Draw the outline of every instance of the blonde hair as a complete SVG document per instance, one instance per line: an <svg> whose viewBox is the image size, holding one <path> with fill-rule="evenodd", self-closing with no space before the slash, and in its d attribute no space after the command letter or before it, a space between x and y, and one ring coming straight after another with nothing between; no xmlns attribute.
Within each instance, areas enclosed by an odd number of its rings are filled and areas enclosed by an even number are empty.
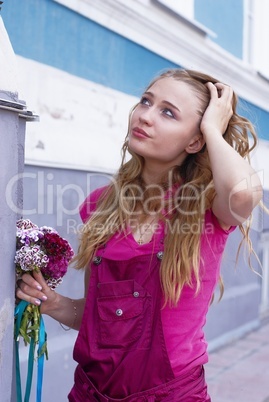
<svg viewBox="0 0 269 402"><path fill-rule="evenodd" d="M167 221L166 232L164 246L165 252L161 264L160 275L165 301L174 305L178 302L182 289L185 284L192 286L193 273L196 283L196 292L199 292L200 284L199 266L200 260L200 237L203 228L205 211L211 207L215 192L206 144L200 152L193 154L189 154L181 166L176 166L165 176L160 178L158 186L147 187L141 177L143 169L143 158L131 151L128 147L128 134L122 147L123 154L122 163L118 172L112 183L106 189L98 201L96 210L86 223L82 234L78 253L75 259L76 268L80 269L88 265L98 247L106 243L114 232L125 229L131 215L142 209L141 194L142 190L149 212L158 213L160 218ZM257 141L254 128L250 121L236 113L237 97L234 93L233 98L233 113L223 137L243 158L249 158L249 153L256 145ZM209 90L205 84L208 82L217 83L216 79L208 75L193 70L174 69L166 71L154 79L149 85L147 90L158 80L169 77L188 84L199 100L200 109L196 112L202 116L208 105L210 98ZM163 216L159 194L162 190L167 193L168 187L168 174L172 185L181 184L176 190L176 197L167 198L164 205L167 215ZM248 226L240 225L240 229L251 251L252 249ZM190 230L182 235L179 230L184 225L190 228L198 225L199 230ZM127 150L131 155L131 159L125 163ZM144 220L146 213L139 215L140 222ZM253 140L250 147L249 135ZM102 226L102 230L95 229Z"/></svg>

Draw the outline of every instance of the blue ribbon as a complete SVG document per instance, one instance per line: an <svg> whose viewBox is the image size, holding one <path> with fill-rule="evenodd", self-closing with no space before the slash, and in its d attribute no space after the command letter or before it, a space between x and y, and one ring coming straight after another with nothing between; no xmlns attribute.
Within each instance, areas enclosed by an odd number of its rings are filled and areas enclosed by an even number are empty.
<svg viewBox="0 0 269 402"><path fill-rule="evenodd" d="M30 346L29 350L28 359L28 366L27 377L25 393L24 402L29 402L31 391L32 381L33 373L34 357L35 347L35 343L33 339L31 338Z"/></svg>
<svg viewBox="0 0 269 402"><path fill-rule="evenodd" d="M20 373L19 356L19 345L18 347L19 341L15 340L15 348L16 366L16 388L17 398L17 402L22 402L21 381Z"/></svg>
<svg viewBox="0 0 269 402"><path fill-rule="evenodd" d="M45 354L43 350L43 354L42 352L42 349L46 342L46 334L44 322L44 321L41 315L40 317L39 338L38 359L37 383L36 398L36 402L41 402L42 389L43 379L44 360L44 356ZM40 353L42 353L42 354L41 356Z"/></svg>
<svg viewBox="0 0 269 402"><path fill-rule="evenodd" d="M14 333L15 337L15 345L16 367L16 384L17 402L22 402L21 376L20 373L19 350L19 344L20 328L23 314L29 303L25 301L21 301L15 308L15 314L16 320ZM36 402L41 402L42 388L43 379L44 359L44 350L41 349L45 346L46 340L46 333L45 329L44 320L40 314L39 331L39 337L38 360L37 382L36 397ZM29 351L28 358L28 366L26 386L24 400L24 402L29 402L31 390L32 383L33 371L35 348L35 341L31 338Z"/></svg>

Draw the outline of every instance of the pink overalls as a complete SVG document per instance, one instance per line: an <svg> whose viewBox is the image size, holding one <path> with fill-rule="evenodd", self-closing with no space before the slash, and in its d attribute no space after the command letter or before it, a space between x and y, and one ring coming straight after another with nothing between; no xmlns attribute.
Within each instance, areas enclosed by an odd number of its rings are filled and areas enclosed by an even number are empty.
<svg viewBox="0 0 269 402"><path fill-rule="evenodd" d="M203 364L208 361L207 346L203 332L207 311L219 276L222 256L229 233L236 228L224 231L220 226L212 211L208 210L205 217L205 226L201 238L201 257L200 270L202 277L201 291L195 297L195 288L184 287L180 300L176 308L163 307L163 298L159 274L163 250L164 229L159 234L155 233L152 240L148 245L138 246L130 232L125 238L115 234L108 242L107 246L99 249L91 264L91 278L82 323L74 349L74 359L79 363L75 373L75 383L69 395L70 402L154 402L210 402L204 378ZM95 209L97 201L104 188L94 191L85 201L80 211L84 223Z"/></svg>
<svg viewBox="0 0 269 402"><path fill-rule="evenodd" d="M103 258L101 249L91 265L91 278L83 320L74 351L74 359L80 362L75 373L75 384L69 395L69 402L89 402L98 401L103 402L122 401L129 402L156 401L187 402L210 401L205 383L203 369L201 365L193 369L181 377L176 379L173 373L167 353L161 321L162 293L159 276L160 263L163 253L160 243L160 251L152 255L138 256L126 261L116 261Z"/></svg>

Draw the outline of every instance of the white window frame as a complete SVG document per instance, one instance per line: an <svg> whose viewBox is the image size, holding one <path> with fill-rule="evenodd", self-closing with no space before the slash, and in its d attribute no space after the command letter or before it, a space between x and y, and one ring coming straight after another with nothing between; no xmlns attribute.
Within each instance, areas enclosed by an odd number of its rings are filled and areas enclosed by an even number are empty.
<svg viewBox="0 0 269 402"><path fill-rule="evenodd" d="M244 40L243 45L243 60L253 68L258 71L259 75L269 81L269 47L264 43L269 36L269 26L268 22L269 8L269 4L268 0L244 0L244 29L243 36Z"/></svg>
<svg viewBox="0 0 269 402"><path fill-rule="evenodd" d="M254 63L253 62L253 49L254 37L253 32L254 22L253 1L251 0L244 0L244 13L243 34L243 60L250 64Z"/></svg>
<svg viewBox="0 0 269 402"><path fill-rule="evenodd" d="M183 0L154 0L162 4L168 8L169 8L175 12L184 16L191 20L194 20L194 0L187 0L189 1Z"/></svg>

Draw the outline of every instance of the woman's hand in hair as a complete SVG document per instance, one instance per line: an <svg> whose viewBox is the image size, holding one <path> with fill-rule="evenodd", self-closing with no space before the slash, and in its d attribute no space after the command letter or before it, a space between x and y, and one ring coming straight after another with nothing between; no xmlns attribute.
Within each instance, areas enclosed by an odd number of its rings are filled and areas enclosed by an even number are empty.
<svg viewBox="0 0 269 402"><path fill-rule="evenodd" d="M210 82L206 83L210 93L210 101L208 106L204 114L200 125L200 129L204 136L206 141L207 136L216 135L216 134L223 135L227 128L229 122L233 114L232 104L233 96L233 92L232 88L224 84L220 83L214 84Z"/></svg>

